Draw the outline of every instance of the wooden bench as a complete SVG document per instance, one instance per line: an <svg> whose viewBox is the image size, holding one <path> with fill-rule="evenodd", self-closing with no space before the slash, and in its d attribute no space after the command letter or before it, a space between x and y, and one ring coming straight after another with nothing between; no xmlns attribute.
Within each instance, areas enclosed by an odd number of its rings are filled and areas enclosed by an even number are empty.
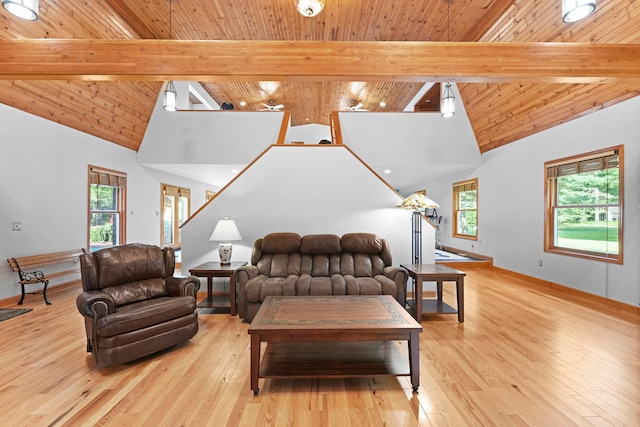
<svg viewBox="0 0 640 427"><path fill-rule="evenodd" d="M21 298L17 305L22 305L25 295L25 285L38 284L43 284L42 294L45 302L49 305L51 304L46 295L47 288L50 279L72 275L80 272L79 256L87 251L83 249L72 250L15 258L9 258L7 260L13 271L19 274L19 282L21 285ZM67 264L73 263L72 268L45 273L37 269L48 266ZM37 294L41 292L29 292L32 294Z"/></svg>

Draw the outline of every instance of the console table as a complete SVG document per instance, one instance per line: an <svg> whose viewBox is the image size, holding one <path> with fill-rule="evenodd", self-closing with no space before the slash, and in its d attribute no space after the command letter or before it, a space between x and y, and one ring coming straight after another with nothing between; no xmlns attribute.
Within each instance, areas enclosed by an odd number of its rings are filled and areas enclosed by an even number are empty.
<svg viewBox="0 0 640 427"><path fill-rule="evenodd" d="M236 315L237 311L235 277L234 273L237 268L246 265L246 262L232 262L229 264L222 264L219 262L207 262L190 269L189 273L194 276L207 278L207 298L196 305L200 308L230 308L230 315ZM229 293L213 293L213 277L225 278L229 278Z"/></svg>
<svg viewBox="0 0 640 427"><path fill-rule="evenodd" d="M460 323L464 322L464 281L465 273L442 264L401 264L401 266L407 270L409 275L413 280L413 285L412 298L407 300L408 305L413 309L415 318L420 323L423 313L458 314L458 320ZM457 310L444 302L442 296L442 287L444 281L456 281L456 287ZM423 299L423 281L435 281L437 285L437 299Z"/></svg>

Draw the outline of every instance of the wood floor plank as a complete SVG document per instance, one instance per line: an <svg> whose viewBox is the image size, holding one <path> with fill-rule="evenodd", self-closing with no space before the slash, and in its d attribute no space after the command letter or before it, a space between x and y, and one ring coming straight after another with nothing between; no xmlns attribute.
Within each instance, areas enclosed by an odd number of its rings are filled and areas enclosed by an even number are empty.
<svg viewBox="0 0 640 427"><path fill-rule="evenodd" d="M83 321L75 306L77 287L50 291L54 304L48 307L37 297L28 297L25 306L35 308L32 312L0 323L1 360L0 369L0 425L41 426L133 426L291 426L360 426L383 425L412 426L590 426L632 426L640 423L640 316L615 310L576 295L549 288L488 268L476 268L465 271L465 324L458 323L455 315L424 315L420 340L420 393L413 393L408 377L384 377L340 379L261 379L259 396L250 391L250 353L248 324L226 314L199 314L200 332L188 343L123 366L107 368L96 366L91 355L86 353ZM444 300L455 306L454 286L444 286ZM406 357L406 343L395 343L401 354Z"/></svg>

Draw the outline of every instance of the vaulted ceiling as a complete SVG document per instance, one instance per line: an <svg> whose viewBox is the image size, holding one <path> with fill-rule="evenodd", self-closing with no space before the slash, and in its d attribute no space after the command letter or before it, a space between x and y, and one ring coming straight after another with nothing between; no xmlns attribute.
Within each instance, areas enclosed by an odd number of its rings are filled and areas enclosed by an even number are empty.
<svg viewBox="0 0 640 427"><path fill-rule="evenodd" d="M309 19L298 14L291 0L146 0L128 1L40 0L40 18L33 22L17 19L0 8L0 102L135 150L139 148L164 80L180 77L171 66L192 61L191 72L218 103L232 102L237 110L256 111L271 100L291 111L292 126L313 123L328 124L330 112L346 110L355 101L372 111L401 111L417 107L410 104L427 81L455 81L482 153L640 94L638 70L622 70L623 78L585 80L549 76L539 79L523 73L522 82L512 75L507 79L500 78L505 70L489 57L468 73L438 72L438 61L460 56L459 42L479 42L491 44L519 43L523 50L541 43L559 42L609 46L622 45L636 48L640 41L640 1L598 0L596 13L581 22L566 25L560 18L560 0L396 0L327 0L325 9L317 16ZM16 41L41 39L44 51L67 57L53 39L134 41L139 40L192 41L199 48L203 41L275 41L310 43L292 44L290 48L307 49L310 60L325 47L312 42L345 42L360 47L359 42L434 42L451 47L446 58L426 58L409 43L400 62L363 44L360 52L347 54L343 65L339 58L345 43L333 49L332 63L312 62L320 65L313 77L295 69L297 62L288 62L286 46L267 53L270 45L246 43L230 55L205 59L219 62L215 72L198 69L203 53L188 54L188 44L160 45L155 75L132 72L132 62L111 45L102 52L98 43L81 45L83 58L76 62L80 70L96 57L111 55L113 68L106 76L58 72L56 60L43 60L41 73L23 65L19 55L30 53ZM332 67L347 69L358 55L368 64L380 63L384 76L376 76L373 68L332 74ZM531 59L531 67L540 70L565 58ZM407 63L431 68L421 77ZM272 74L278 67L291 70L294 77ZM133 48L143 56L148 45L140 43ZM587 61L572 70L590 67ZM391 52L395 44L384 45ZM264 74L254 68L263 65Z"/></svg>

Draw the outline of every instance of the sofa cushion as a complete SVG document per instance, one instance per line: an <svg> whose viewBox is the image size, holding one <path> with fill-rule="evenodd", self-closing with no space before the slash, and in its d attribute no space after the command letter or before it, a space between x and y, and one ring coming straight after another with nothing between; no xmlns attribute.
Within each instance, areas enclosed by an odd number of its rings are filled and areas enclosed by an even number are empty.
<svg viewBox="0 0 640 427"><path fill-rule="evenodd" d="M359 253L372 255L375 254L380 254L383 247L382 241L376 234L366 233L349 233L343 235L341 239L342 252Z"/></svg>
<svg viewBox="0 0 640 427"><path fill-rule="evenodd" d="M272 254L290 254L300 251L301 239L300 235L293 233L286 233L273 233L266 236L262 239L261 249L263 253Z"/></svg>
<svg viewBox="0 0 640 427"><path fill-rule="evenodd" d="M341 241L339 236L332 234L319 234L315 235L306 235L301 238L300 251L303 255L324 255L339 254L342 252Z"/></svg>
<svg viewBox="0 0 640 427"><path fill-rule="evenodd" d="M119 307L116 312L101 318L97 320L95 332L100 336L103 337L113 336L146 328L150 326L158 324L188 315L193 315L196 308L196 303L194 298L190 296L182 297L161 297L130 304Z"/></svg>
<svg viewBox="0 0 640 427"><path fill-rule="evenodd" d="M264 254L256 264L259 274L271 277L286 277L290 275L300 275L300 270L301 256L298 252L290 254Z"/></svg>
<svg viewBox="0 0 640 427"><path fill-rule="evenodd" d="M346 295L346 282L344 277L339 274L334 274L329 277L314 277L308 274L302 274L296 282L296 295Z"/></svg>
<svg viewBox="0 0 640 427"><path fill-rule="evenodd" d="M349 275L345 276L347 295L396 295L396 283L384 276L368 277L356 277Z"/></svg>

